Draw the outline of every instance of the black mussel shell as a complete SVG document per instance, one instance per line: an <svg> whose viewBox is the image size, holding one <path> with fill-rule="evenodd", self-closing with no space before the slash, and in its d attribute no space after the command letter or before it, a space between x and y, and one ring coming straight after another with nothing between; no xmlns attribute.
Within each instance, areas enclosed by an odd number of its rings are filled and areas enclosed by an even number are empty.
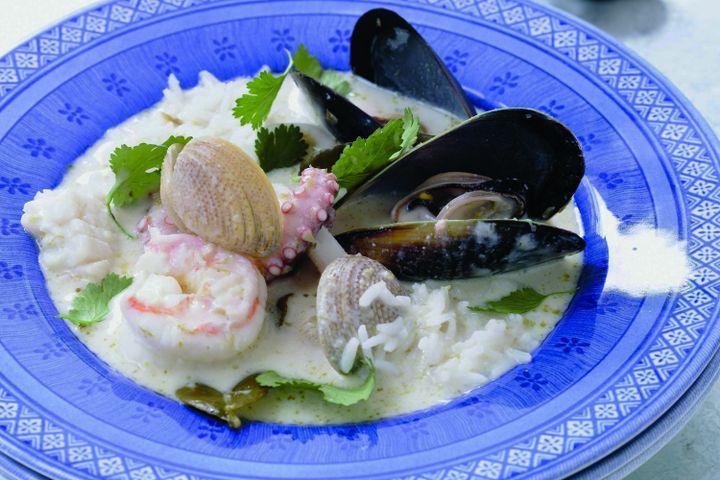
<svg viewBox="0 0 720 480"><path fill-rule="evenodd" d="M579 252L585 248L585 241L575 233L550 226L515 220L448 220L436 222L404 223L346 232L335 237L349 254L359 253L383 264L398 277L413 280L440 279L444 280L486 276L499 273L523 269Z"/></svg>
<svg viewBox="0 0 720 480"><path fill-rule="evenodd" d="M291 72L291 77L299 88L312 99L312 103L317 110L319 115L327 128L336 138L341 143L351 142L360 137L365 138L382 126L379 122L341 95L310 77L298 72Z"/></svg>
<svg viewBox="0 0 720 480"><path fill-rule="evenodd" d="M477 174L496 179L513 179L527 186L526 205L528 217L535 219L548 219L564 207L575 192L584 173L584 159L580 145L570 130L560 122L536 110L521 108L505 108L482 113L418 146L339 201L337 207L349 208L355 200L372 196L389 205L388 211L399 200L411 193L423 182L432 176L447 172L464 172Z"/></svg>
<svg viewBox="0 0 720 480"><path fill-rule="evenodd" d="M352 34L350 49L350 65L354 73L380 86L439 107L461 118L471 117L475 114L475 110L457 81L439 57L415 29L395 12L385 9L374 9L365 13L358 19Z"/></svg>

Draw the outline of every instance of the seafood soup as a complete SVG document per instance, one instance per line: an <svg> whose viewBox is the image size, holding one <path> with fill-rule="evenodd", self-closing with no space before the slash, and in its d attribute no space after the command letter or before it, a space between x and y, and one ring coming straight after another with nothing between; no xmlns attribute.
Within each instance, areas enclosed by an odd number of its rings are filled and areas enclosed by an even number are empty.
<svg viewBox="0 0 720 480"><path fill-rule="evenodd" d="M573 196L585 170L582 152L573 134L558 121L534 110L513 107L478 113L435 53L409 24L392 11L376 8L360 17L353 33L350 56L352 72L325 70L303 45L291 54L287 70L224 82L202 71L198 85L185 91L172 75L160 103L115 127L74 162L59 186L38 193L24 208L22 224L38 241L40 264L56 308L79 339L109 365L144 386L239 427L243 418L302 424L346 423L386 417L446 402L526 362L562 316L577 287L584 243Z"/></svg>

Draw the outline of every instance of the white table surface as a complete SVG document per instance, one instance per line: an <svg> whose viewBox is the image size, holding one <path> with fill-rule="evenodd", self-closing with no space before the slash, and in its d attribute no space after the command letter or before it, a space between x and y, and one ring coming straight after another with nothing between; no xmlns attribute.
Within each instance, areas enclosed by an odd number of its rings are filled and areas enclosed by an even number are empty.
<svg viewBox="0 0 720 480"><path fill-rule="evenodd" d="M720 0L535 0L563 9L592 23L609 33L640 54L674 82L695 105L716 131L720 134ZM656 455L630 476L627 480L675 480L680 479L715 480L720 477L720 382L714 388L708 399L687 426ZM30 36L76 10L92 4L97 0L0 0L0 56Z"/></svg>

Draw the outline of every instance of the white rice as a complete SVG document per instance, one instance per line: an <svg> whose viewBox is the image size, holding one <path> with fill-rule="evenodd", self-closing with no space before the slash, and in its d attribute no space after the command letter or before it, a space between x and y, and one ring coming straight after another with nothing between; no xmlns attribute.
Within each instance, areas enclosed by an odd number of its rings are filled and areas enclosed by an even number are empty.
<svg viewBox="0 0 720 480"><path fill-rule="evenodd" d="M489 318L482 327L472 330L471 326L478 315L467 309L468 303L451 300L449 287L430 289L424 284L413 284L411 298L403 296L393 296L382 281L369 287L361 299L361 305L366 306L373 301L381 301L387 305L400 307L403 314L390 323L376 325L376 335L369 336L366 325L359 326L357 340L365 355L373 360L378 371L391 375L399 372L398 365L415 362L448 392L460 392L494 379L517 364L529 362L532 358L530 352L537 345L537 341L521 338L527 333L522 326L522 316L513 314L507 316L507 320L500 318ZM353 355L357 343L352 339Z"/></svg>

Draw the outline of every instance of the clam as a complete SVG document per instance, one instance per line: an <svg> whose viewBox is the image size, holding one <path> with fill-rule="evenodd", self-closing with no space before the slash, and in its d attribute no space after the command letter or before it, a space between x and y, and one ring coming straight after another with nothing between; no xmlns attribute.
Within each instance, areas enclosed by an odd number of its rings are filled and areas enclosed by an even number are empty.
<svg viewBox="0 0 720 480"><path fill-rule="evenodd" d="M521 220L444 220L435 222L411 222L345 232L335 237L349 254L359 253L380 262L400 278L416 280L435 279L453 279L484 276L526 268L582 251L586 242L575 233L549 226Z"/></svg>
<svg viewBox="0 0 720 480"><path fill-rule="evenodd" d="M194 139L183 148L179 145L170 146L163 164L161 176L161 198L170 218L181 230L193 233L208 241L230 250L256 257L268 255L279 247L283 231L281 211L277 197L270 181L256 162L237 146L220 138L207 137Z"/></svg>
<svg viewBox="0 0 720 480"><path fill-rule="evenodd" d="M359 327L363 325L373 334L376 325L393 321L400 315L399 309L382 302L374 302L365 307L360 307L360 299L369 287L379 282L384 282L388 290L395 296L403 294L402 288L392 272L376 261L360 255L344 255L332 261L322 273L317 289L317 323L319 338L328 360L337 371L343 374L349 373L360 363L362 352L358 345L352 358L353 352L346 353L348 342L357 337Z"/></svg>
<svg viewBox="0 0 720 480"><path fill-rule="evenodd" d="M361 362L363 353L357 340L359 327L364 325L370 334L374 334L377 325L394 321L400 314L398 308L385 302L373 302L362 307L361 300L368 288L383 281L386 289L394 296L402 294L403 289L391 271L376 261L361 255L347 255L345 251L329 231L321 227L316 236L316 243L308 252L310 258L321 273L317 289L316 312L317 336L332 367L341 374L351 373Z"/></svg>
<svg viewBox="0 0 720 480"><path fill-rule="evenodd" d="M578 141L566 126L549 116L535 110L522 108L506 108L482 113L418 146L377 174L357 189L344 197L336 204L341 214L344 208L352 209L355 202L370 197L389 212L396 203L410 194L432 176L449 172L460 172L479 175L497 180L512 179L528 188L524 196L527 215L534 219L548 219L567 204L577 188L584 173L584 158Z"/></svg>
<svg viewBox="0 0 720 480"><path fill-rule="evenodd" d="M522 216L525 211L525 197L527 190L526 185L511 179L494 180L484 176L462 172L447 172L430 177L408 195L397 202L391 211L391 217L394 222L411 220L454 219L491 219L514 218Z"/></svg>
<svg viewBox="0 0 720 480"><path fill-rule="evenodd" d="M475 109L468 100L460 85L439 57L416 30L406 21L395 12L381 8L368 11L359 18L352 33L350 48L350 66L354 73L380 86L419 100L443 109L461 118L473 117Z"/></svg>

